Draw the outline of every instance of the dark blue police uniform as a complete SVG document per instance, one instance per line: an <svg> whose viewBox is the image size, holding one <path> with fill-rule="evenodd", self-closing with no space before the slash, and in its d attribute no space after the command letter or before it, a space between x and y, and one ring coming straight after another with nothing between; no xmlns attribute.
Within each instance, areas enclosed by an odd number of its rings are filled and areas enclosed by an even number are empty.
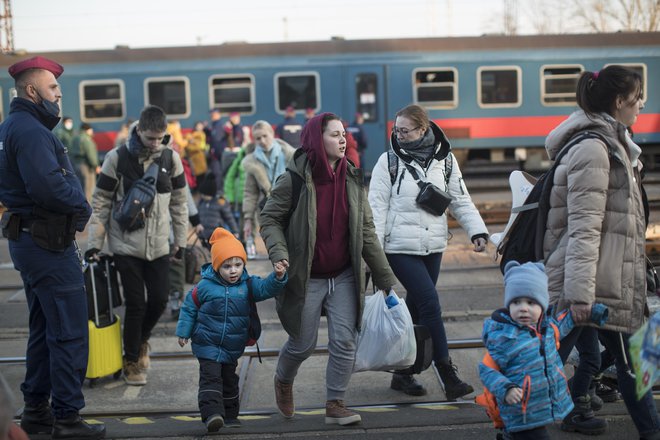
<svg viewBox="0 0 660 440"><path fill-rule="evenodd" d="M42 106L20 97L12 100L8 117L0 126L0 200L12 215L20 218L19 231L15 239L9 239L9 250L15 267L21 274L29 308L29 336L25 380L21 386L26 406L39 406L50 399L55 419L64 419L78 412L85 405L82 390L88 359L87 301L80 262L73 242L58 251L48 250L38 245L32 238L30 227L35 220L35 207L50 213L75 217L75 230L83 230L91 214L91 209L62 144L51 131L59 120Z"/></svg>

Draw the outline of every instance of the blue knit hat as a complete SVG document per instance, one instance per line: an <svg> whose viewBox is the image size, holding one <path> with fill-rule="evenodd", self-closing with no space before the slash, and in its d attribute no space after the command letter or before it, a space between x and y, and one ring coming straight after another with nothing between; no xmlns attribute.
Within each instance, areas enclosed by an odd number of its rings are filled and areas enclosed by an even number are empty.
<svg viewBox="0 0 660 440"><path fill-rule="evenodd" d="M532 299L542 307L544 314L547 310L549 301L548 290L548 279L543 264L536 262L528 262L521 265L516 261L509 261L505 266L504 270L505 296L505 307L508 308L510 304L514 299L523 297Z"/></svg>

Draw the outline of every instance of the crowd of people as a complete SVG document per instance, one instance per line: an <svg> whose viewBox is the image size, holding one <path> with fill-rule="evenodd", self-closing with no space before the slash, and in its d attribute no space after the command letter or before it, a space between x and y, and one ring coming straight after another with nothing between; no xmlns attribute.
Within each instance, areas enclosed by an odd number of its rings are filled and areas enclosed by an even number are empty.
<svg viewBox="0 0 660 440"><path fill-rule="evenodd" d="M413 322L428 328L433 344L433 363L449 401L472 394L475 386L462 380L450 356L437 284L450 233L446 219L450 213L467 233L475 252L485 252L489 233L470 196L447 136L420 105L409 105L395 113L389 148L377 159L367 193L359 156L368 147L361 114L350 125L333 113L310 114L304 124L296 123L294 108L287 108L284 122L276 126L262 119L245 128L238 113L230 113L225 121L219 109L211 109L209 123L198 122L188 134L158 106L146 106L99 166L91 127L83 122L77 135L68 117L58 130L61 64L38 56L10 66L18 97L12 101L10 115L0 126L1 157L0 200L8 209L1 222L14 265L23 278L30 316L21 428L29 434L52 434L52 438L103 438L105 426L87 424L78 413L85 406L82 389L88 357L87 306L81 263L98 258L103 249L112 254L122 282L126 310L123 326L123 378L131 387L147 385L151 332L165 310L174 284L182 302L175 334L181 347L189 342L200 363L198 405L209 433L226 426L240 426L237 363L252 335L251 312L254 302L275 297L279 319L289 338L281 348L274 374L274 395L277 409L285 419L295 417L294 384L301 365L315 350L321 315L328 321L325 423L351 425L361 422L361 416L344 401L352 373L365 298L365 266L377 287L387 293L398 280L403 285ZM628 132L642 107L640 76L624 67L610 66L599 72L584 72L576 90L579 109L548 135L546 147L552 159L573 136L585 130L600 132L602 139L586 139L562 158L556 173L545 235L543 263L508 263L504 275L504 306L484 322L484 342L490 360L479 365L480 378L494 396L504 423L503 439L549 439L545 426L559 419L563 430L602 434L607 422L594 417L593 378L600 370L599 340L616 363L619 390L642 440L660 440L660 419L651 393L637 400L626 339L643 324L645 299L644 213L638 148ZM183 283L168 275L182 260L191 227L209 246L211 258L201 269L202 280L183 297ZM118 222L116 210L138 179L155 167L155 196L137 228ZM274 272L265 278L248 275L249 242L261 234ZM411 395L426 395L426 387L406 370L392 373L390 388ZM580 352L580 363L569 390L562 367L573 345ZM84 258L75 241L75 234L87 228L88 238ZM420 188L431 188L434 199L420 198Z"/></svg>

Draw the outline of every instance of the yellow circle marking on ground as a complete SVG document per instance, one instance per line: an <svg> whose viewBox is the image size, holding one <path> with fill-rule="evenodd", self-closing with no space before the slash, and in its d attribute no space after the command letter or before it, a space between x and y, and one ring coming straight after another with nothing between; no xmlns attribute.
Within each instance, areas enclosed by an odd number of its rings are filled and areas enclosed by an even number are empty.
<svg viewBox="0 0 660 440"><path fill-rule="evenodd" d="M423 409L434 410L458 410L459 408L455 406L448 405L442 404L416 404L412 406L415 407Z"/></svg>
<svg viewBox="0 0 660 440"><path fill-rule="evenodd" d="M92 425L98 424L102 424L104 422L94 419L85 419L84 421L89 424Z"/></svg>
<svg viewBox="0 0 660 440"><path fill-rule="evenodd" d="M172 419L182 421L187 421L185 422L192 421L190 422L194 421L196 422L201 421L201 417L187 416L173 416Z"/></svg>
<svg viewBox="0 0 660 440"><path fill-rule="evenodd" d="M132 417L121 420L123 423L131 425L146 424L151 424L155 423L151 420L145 417Z"/></svg>
<svg viewBox="0 0 660 440"><path fill-rule="evenodd" d="M398 411L400 409L393 407L365 407L363 408L355 408L356 411L360 412L377 413L381 413Z"/></svg>
<svg viewBox="0 0 660 440"><path fill-rule="evenodd" d="M297 411L296 410L296 414L307 415L318 415L325 414L325 409L317 409L317 410Z"/></svg>
<svg viewBox="0 0 660 440"><path fill-rule="evenodd" d="M245 416L239 416L238 418L243 421L254 420L269 419L270 417L271 416L252 415L247 415Z"/></svg>

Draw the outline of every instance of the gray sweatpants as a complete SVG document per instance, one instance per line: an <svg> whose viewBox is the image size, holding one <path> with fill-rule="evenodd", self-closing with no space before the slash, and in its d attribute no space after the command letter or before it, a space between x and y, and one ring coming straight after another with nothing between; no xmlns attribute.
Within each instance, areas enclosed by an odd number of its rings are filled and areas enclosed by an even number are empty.
<svg viewBox="0 0 660 440"><path fill-rule="evenodd" d="M356 322L358 304L355 294L355 281L352 269L349 268L335 278L327 279L309 279L303 311L300 336L296 338L290 337L280 351L276 373L279 380L284 383L293 383L300 366L315 350L322 309L325 305L328 324L328 343L329 358L326 371L327 400L343 399L351 377L355 358L357 333Z"/></svg>

